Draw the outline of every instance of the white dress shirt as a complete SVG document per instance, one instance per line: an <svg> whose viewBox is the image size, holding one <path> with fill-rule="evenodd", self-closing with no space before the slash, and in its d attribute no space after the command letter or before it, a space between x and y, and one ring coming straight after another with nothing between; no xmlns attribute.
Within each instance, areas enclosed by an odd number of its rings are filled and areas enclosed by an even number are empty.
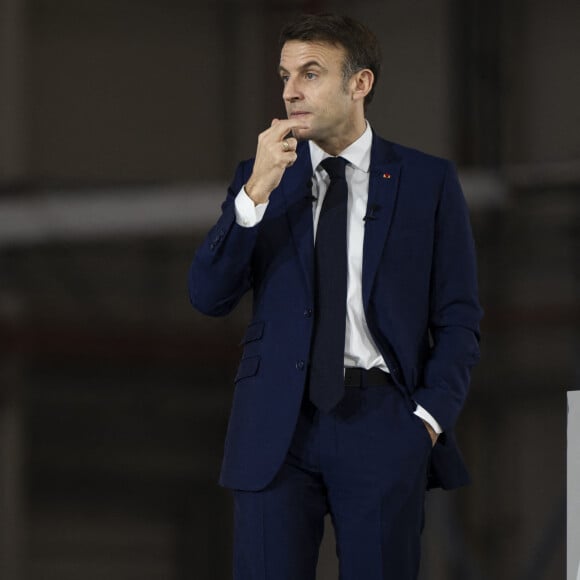
<svg viewBox="0 0 580 580"><path fill-rule="evenodd" d="M345 175L348 186L347 227L347 306L345 336L344 367L377 368L389 373L387 365L375 343L367 326L362 297L362 274L364 227L368 196L370 159L372 142L372 132L368 122L364 134L339 154L347 161ZM330 182L329 176L319 163L330 155L309 140L310 153L313 170L312 184L314 233L316 235L318 221L324 198ZM235 198L236 222L243 227L253 227L261 221L269 203L255 205L243 187ZM414 413L429 423L437 433L442 433L441 428L433 416L418 404Z"/></svg>

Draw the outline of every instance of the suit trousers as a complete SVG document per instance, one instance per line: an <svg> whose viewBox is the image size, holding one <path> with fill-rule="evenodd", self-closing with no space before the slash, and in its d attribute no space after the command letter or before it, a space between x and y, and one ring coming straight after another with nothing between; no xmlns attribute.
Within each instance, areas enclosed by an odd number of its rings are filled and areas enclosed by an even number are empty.
<svg viewBox="0 0 580 580"><path fill-rule="evenodd" d="M424 521L424 504L431 439L421 419L414 415L406 398L393 386L347 387L344 399L329 413L320 412L304 397L295 432L286 460L272 482L261 491L234 491L234 580L314 580L326 513L330 514L335 531L341 580L415 580L418 575L420 552L420 537Z"/></svg>

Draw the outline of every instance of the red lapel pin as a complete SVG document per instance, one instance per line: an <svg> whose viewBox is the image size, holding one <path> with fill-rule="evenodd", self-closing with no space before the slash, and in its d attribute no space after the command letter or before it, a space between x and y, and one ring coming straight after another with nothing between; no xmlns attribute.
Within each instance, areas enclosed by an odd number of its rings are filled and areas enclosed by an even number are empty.
<svg viewBox="0 0 580 580"><path fill-rule="evenodd" d="M391 174L387 173L384 173L382 177L385 179L389 179L391 178Z"/></svg>

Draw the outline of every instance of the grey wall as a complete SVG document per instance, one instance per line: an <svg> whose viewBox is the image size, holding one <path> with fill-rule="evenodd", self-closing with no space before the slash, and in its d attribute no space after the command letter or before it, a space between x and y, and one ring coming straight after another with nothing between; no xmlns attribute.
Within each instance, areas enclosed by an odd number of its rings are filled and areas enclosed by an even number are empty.
<svg viewBox="0 0 580 580"><path fill-rule="evenodd" d="M459 426L461 445L473 475L473 486L453 494L428 494L424 580L555 579L565 575L565 543L566 388L574 387L578 378L580 167L580 78L580 4L574 0L454 0L324 1L192 0L0 0L0 192L14 207L29 195L42 232L54 217L47 201L55 188L66 191L55 199L88 198L88 186L98 185L108 197L111 224L119 217L111 200L136 199L142 183L156 182L162 199L165 185L177 181L194 191L213 192L231 177L237 160L253 155L257 134L283 109L276 72L278 27L293 13L305 8L340 9L368 22L377 31L384 53L384 72L369 117L376 130L391 139L457 160L463 175L481 175L492 184L472 209L484 308L482 362L474 373L472 391ZM231 533L230 500L215 487L240 337L248 317L248 301L230 319L210 320L190 311L185 292L185 272L204 231L177 227L126 232L114 227L109 234L4 241L0 249L0 564L2 580L148 577L222 579L228 575ZM330 543L325 543L320 578L332 578L335 563Z"/></svg>
<svg viewBox="0 0 580 580"><path fill-rule="evenodd" d="M271 3L269 10L260 2L184 2L90 1L2 0L3 20L1 78L5 87L0 110L5 132L3 173L38 180L203 180L230 177L235 161L253 154L256 135L274 115L283 114L276 71L276 33L285 19L309 3ZM580 156L579 137L567 129L579 120L580 85L574 72L579 69L580 41L576 32L580 17L580 5L572 0L491 2L442 0L398 2L317 3L318 7L343 9L374 26L384 49L385 64L377 100L369 114L375 128L392 139L462 161L466 144L481 138L477 133L497 134L498 160L511 163L574 160ZM472 132L461 143L458 123L468 117ZM493 116L485 107L497 98L499 103ZM486 100L473 96L473 86Z"/></svg>

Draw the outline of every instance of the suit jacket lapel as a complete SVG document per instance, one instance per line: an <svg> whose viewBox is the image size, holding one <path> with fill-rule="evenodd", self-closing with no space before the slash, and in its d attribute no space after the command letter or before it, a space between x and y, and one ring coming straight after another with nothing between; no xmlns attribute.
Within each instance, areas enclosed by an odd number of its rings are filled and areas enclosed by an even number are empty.
<svg viewBox="0 0 580 580"><path fill-rule="evenodd" d="M308 142L300 142L297 151L298 157L294 165L287 169L281 184L281 190L285 200L292 237L299 257L309 293L313 296L314 274L314 233L313 224L311 179L312 175L312 167Z"/></svg>
<svg viewBox="0 0 580 580"><path fill-rule="evenodd" d="M391 144L373 134L373 143L371 153L369 188L365 226L363 253L362 288L364 307L368 306L377 270L384 247L386 243L398 192L401 169L401 162L396 158Z"/></svg>

